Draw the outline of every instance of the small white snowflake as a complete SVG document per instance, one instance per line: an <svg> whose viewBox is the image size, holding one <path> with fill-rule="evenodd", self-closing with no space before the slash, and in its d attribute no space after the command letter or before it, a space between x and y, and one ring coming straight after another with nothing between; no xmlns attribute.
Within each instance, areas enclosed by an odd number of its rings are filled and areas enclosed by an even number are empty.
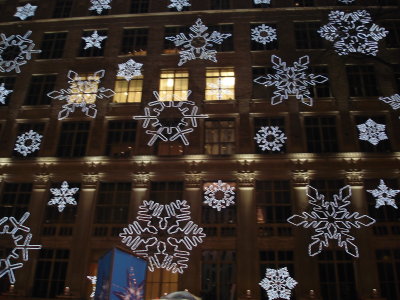
<svg viewBox="0 0 400 300"><path fill-rule="evenodd" d="M110 4L112 0L90 0L92 5L89 9L89 10L94 11L94 10L98 13L96 14L101 14L103 10L107 10L111 9L111 6L108 4Z"/></svg>
<svg viewBox="0 0 400 300"><path fill-rule="evenodd" d="M91 35L91 36L86 37L82 37L82 38L86 43L85 47L84 48L85 50L92 47L96 47L100 49L101 49L102 45L101 44L103 40L107 39L107 36L100 36L97 31L96 29Z"/></svg>
<svg viewBox="0 0 400 300"><path fill-rule="evenodd" d="M37 8L37 6L32 5L29 3L28 3L23 6L17 7L17 12L13 15L16 17L21 18L19 19L24 20L27 18L35 15L35 12Z"/></svg>
<svg viewBox="0 0 400 300"><path fill-rule="evenodd" d="M277 39L277 36L276 29L272 28L272 27L265 24L263 24L251 29L251 39L255 41L265 45Z"/></svg>
<svg viewBox="0 0 400 300"><path fill-rule="evenodd" d="M254 0L254 4L258 5L259 4L270 4L270 1L272 0Z"/></svg>
<svg viewBox="0 0 400 300"><path fill-rule="evenodd" d="M273 69L276 70L276 75L272 75L260 76L253 81L266 87L271 86L275 86L274 97L271 98L271 104L274 105L281 103L284 99L288 99L289 95L293 95L304 104L309 106L313 106L313 100L310 96L309 86L313 86L317 83L325 83L329 79L321 75L308 74L304 71L308 69L309 60L309 56L300 57L296 63L295 61L293 67L288 67L278 56L272 55L270 60L273 64Z"/></svg>
<svg viewBox="0 0 400 300"><path fill-rule="evenodd" d="M30 61L32 53L40 53L42 50L32 50L35 46L32 40L28 39L32 32L33 31L27 31L24 36L18 35L12 35L8 37L2 33L0 35L2 41L0 41L0 72L9 72L13 70L20 74L20 66L25 65L29 59Z"/></svg>
<svg viewBox="0 0 400 300"><path fill-rule="evenodd" d="M59 212L62 212L66 206L66 204L77 205L77 203L73 196L78 192L79 188L69 188L68 182L64 181L63 182L60 189L58 188L52 188L50 189L51 193L55 196L48 202L48 205L57 205L58 207Z"/></svg>
<svg viewBox="0 0 400 300"><path fill-rule="evenodd" d="M43 136L32 130L29 131L24 133L18 136L17 139L14 150L23 155L23 156L27 156L29 154L39 150L41 144L41 140Z"/></svg>
<svg viewBox="0 0 400 300"><path fill-rule="evenodd" d="M217 52L216 50L210 48L215 44L221 44L224 40L232 35L228 33L223 34L213 30L212 34L206 33L208 27L203 24L201 19L199 17L194 26L193 24L190 28L189 38L183 33L178 34L174 37L166 37L165 39L169 40L175 43L176 47L182 46L183 50L180 51L180 60L177 66L180 66L187 62L191 60L200 59L209 60L215 62L217 62L216 56Z"/></svg>
<svg viewBox="0 0 400 300"><path fill-rule="evenodd" d="M267 150L274 151L280 151L287 138L283 132L276 126L268 126L264 127L261 127L261 128L258 132L254 138L256 141L258 145L263 151Z"/></svg>
<svg viewBox="0 0 400 300"><path fill-rule="evenodd" d="M204 199L203 203L217 209L217 211L222 211L220 210L236 203L234 201L235 199L235 191L234 193L235 188L224 182L218 179L218 182L213 183L204 188Z"/></svg>
<svg viewBox="0 0 400 300"><path fill-rule="evenodd" d="M395 202L395 197L399 192L400 194L400 190L394 190L390 188L389 189L381 178L379 186L376 189L372 190L367 190L367 192L371 193L376 199L376 203L375 208L379 208L379 207L387 204L397 209L398 208Z"/></svg>
<svg viewBox="0 0 400 300"><path fill-rule="evenodd" d="M191 6L189 0L170 0L170 5L169 3L168 8L176 8L178 12L179 11L183 11L181 10L185 7Z"/></svg>
<svg viewBox="0 0 400 300"><path fill-rule="evenodd" d="M277 269L266 268L265 278L258 284L266 290L269 300L278 299L285 299L289 300L291 295L291 290L298 284L290 275L286 267Z"/></svg>
<svg viewBox="0 0 400 300"><path fill-rule="evenodd" d="M128 81L130 81L133 77L142 76L141 69L143 65L143 64L136 62L132 59L131 59L126 62L118 65L119 70L118 71L117 76L123 77Z"/></svg>
<svg viewBox="0 0 400 300"><path fill-rule="evenodd" d="M378 41L386 36L388 32L383 28L373 23L369 13L364 10L358 10L350 13L348 13L341 11L331 11L329 15L329 23L321 27L318 32L322 37L329 41L334 42L335 51L340 55L347 55L350 53L361 53L375 56L378 51Z"/></svg>
<svg viewBox="0 0 400 300"><path fill-rule="evenodd" d="M388 104L395 110L399 109L400 107L400 94L394 94L394 95L387 97L379 97L379 101L380 100Z"/></svg>
<svg viewBox="0 0 400 300"><path fill-rule="evenodd" d="M348 4L347 5L355 2L355 0L337 0L340 2L344 4Z"/></svg>
<svg viewBox="0 0 400 300"><path fill-rule="evenodd" d="M1 84L0 85L0 103L5 104L6 97L11 93L14 91L12 90L8 90L5 88L5 84L3 83Z"/></svg>
<svg viewBox="0 0 400 300"><path fill-rule="evenodd" d="M92 298L95 296L96 286L97 280L97 276L86 276L88 280L89 279L91 281L92 289L91 293L89 297Z"/></svg>
<svg viewBox="0 0 400 300"><path fill-rule="evenodd" d="M362 140L367 141L376 146L380 141L388 139L388 138L385 132L385 125L376 123L372 119L368 119L366 122L361 124L357 125L357 127L359 131L359 139Z"/></svg>

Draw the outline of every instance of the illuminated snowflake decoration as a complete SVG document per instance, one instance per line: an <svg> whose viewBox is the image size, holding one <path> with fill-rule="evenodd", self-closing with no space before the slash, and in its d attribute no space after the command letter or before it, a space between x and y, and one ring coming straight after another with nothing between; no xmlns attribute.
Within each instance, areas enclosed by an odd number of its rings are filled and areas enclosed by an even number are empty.
<svg viewBox="0 0 400 300"><path fill-rule="evenodd" d="M225 183L220 180L217 182L213 183L204 188L204 199L203 203L217 209L217 211L222 211L220 210L236 203L234 202L235 198L235 187L230 186L229 184Z"/></svg>
<svg viewBox="0 0 400 300"><path fill-rule="evenodd" d="M51 188L50 191L53 195L54 196L48 203L48 205L57 205L58 207L59 212L62 212L66 206L66 204L75 205L77 205L77 203L73 196L78 192L79 188L69 188L68 182L64 181L63 182L60 189L56 188Z"/></svg>
<svg viewBox="0 0 400 300"><path fill-rule="evenodd" d="M14 259L15 260L22 258L22 261L29 261L29 250L38 250L43 247L40 245L31 245L32 235L30 232L30 228L24 225L24 223L28 218L31 214L29 212L25 212L21 219L17 220L13 217L6 217L0 218L0 235L9 236L13 240L14 246L9 255L4 258L0 258L0 278L6 275L8 275L10 283L13 284L16 282L15 277L14 270L24 267L22 262L14 263Z"/></svg>
<svg viewBox="0 0 400 300"><path fill-rule="evenodd" d="M181 99L177 96L173 95L174 101L163 101L157 92L152 92L157 99L158 100L148 103L148 107L145 107L145 115L141 116L134 116L133 118L137 120L143 120L142 128L147 128L149 125L157 130L146 130L146 133L152 136L148 143L150 147L159 139L165 142L168 141L174 141L180 138L184 145L189 145L189 142L185 135L194 131L193 127L197 127L197 120L200 119L208 118L208 115L198 114L198 108L193 101L189 101ZM186 99L191 93L189 89Z"/></svg>
<svg viewBox="0 0 400 300"><path fill-rule="evenodd" d="M23 6L19 7L17 7L17 12L13 15L16 17L21 18L19 19L24 20L27 18L35 15L35 12L37 8L37 6L32 5L29 3L28 3Z"/></svg>
<svg viewBox="0 0 400 300"><path fill-rule="evenodd" d="M293 95L304 104L309 106L313 106L313 100L310 96L309 86L313 86L317 83L325 83L329 79L321 75L307 74L305 71L307 70L309 62L309 56L300 57L296 63L295 61L293 67L288 67L278 56L272 55L271 60L273 64L273 69L276 70L276 74L272 75L260 76L253 81L266 87L271 86L276 86L276 91L274 91L274 95L271 99L271 104L274 105L278 104L288 99L289 95Z"/></svg>
<svg viewBox="0 0 400 300"><path fill-rule="evenodd" d="M107 10L111 9L111 8L110 4L112 0L90 0L90 1L92 5L89 9L89 10L98 12L97 13L97 14L101 14L103 10Z"/></svg>
<svg viewBox="0 0 400 300"><path fill-rule="evenodd" d="M14 91L12 90L8 90L5 88L5 84L3 83L1 84L0 85L0 102L1 104L5 104L6 97L11 93Z"/></svg>
<svg viewBox="0 0 400 300"><path fill-rule="evenodd" d="M347 4L348 5L355 2L355 0L337 0L340 2L344 4Z"/></svg>
<svg viewBox="0 0 400 300"><path fill-rule="evenodd" d="M281 130L276 126L268 126L264 127L260 127L262 128L259 130L254 138L256 141L258 145L263 151L267 150L274 151L280 151L287 138Z"/></svg>
<svg viewBox="0 0 400 300"><path fill-rule="evenodd" d="M124 290L122 291L115 291L113 292L116 297L121 300L143 300L144 298L144 292L145 282L143 281L139 284L137 283L136 276L134 272L134 268L130 267L129 271L127 271L127 286L123 287L117 287Z"/></svg>
<svg viewBox="0 0 400 300"><path fill-rule="evenodd" d="M254 4L258 5L259 4L270 4L270 0L254 0Z"/></svg>
<svg viewBox="0 0 400 300"><path fill-rule="evenodd" d="M379 97L379 101L380 100L390 105L393 109L394 110L396 110L400 108L400 94L394 94L394 95L387 97Z"/></svg>
<svg viewBox="0 0 400 300"><path fill-rule="evenodd" d="M96 47L100 49L102 48L101 44L103 40L107 39L107 36L100 36L97 31L96 29L91 35L91 36L86 37L82 37L82 38L86 43L85 47L84 48L85 50L89 48Z"/></svg>
<svg viewBox="0 0 400 300"><path fill-rule="evenodd" d="M88 280L89 279L91 281L92 289L91 293L89 297L92 298L95 296L96 286L97 280L97 276L86 276Z"/></svg>
<svg viewBox="0 0 400 300"><path fill-rule="evenodd" d="M128 81L135 77L140 76L142 75L141 70L143 64L135 62L132 58L126 62L118 65L119 70L118 71L117 76L123 77Z"/></svg>
<svg viewBox="0 0 400 300"><path fill-rule="evenodd" d="M189 28L192 33L188 33L189 37L188 37L183 33L178 34L174 37L166 37L167 40L174 42L177 47L182 46L183 50L180 51L180 60L177 66L180 66L187 62L191 60L200 59L209 60L215 62L217 62L216 56L217 52L216 50L210 48L215 44L221 44L224 40L232 35L227 33L223 34L213 30L212 34L206 33L208 27L203 24L200 18Z"/></svg>
<svg viewBox="0 0 400 300"><path fill-rule="evenodd" d="M367 192L372 194L376 199L376 202L375 209L387 204L397 209L398 208L395 202L395 198L398 193L400 193L400 190L394 190L390 188L389 189L381 178L380 183L376 189L372 190L367 190Z"/></svg>
<svg viewBox="0 0 400 300"><path fill-rule="evenodd" d="M216 96L217 100L230 99L232 95L232 91L228 89L223 88L224 84L223 85L223 80L222 78L218 78L218 84L210 83L207 84L207 88L206 91L207 95L212 95Z"/></svg>
<svg viewBox="0 0 400 300"><path fill-rule="evenodd" d="M333 46L339 55L347 55L350 53L361 53L375 56L378 51L378 41L386 36L388 32L384 28L372 23L372 20L369 13L364 10L358 10L350 13L346 13L342 11L331 11L329 15L329 23L321 27L318 32L322 37L329 41L334 43Z"/></svg>
<svg viewBox="0 0 400 300"><path fill-rule="evenodd" d="M191 6L189 0L170 0L170 5L169 3L168 8L176 8L178 12L179 11L183 11L181 10L185 7Z"/></svg>
<svg viewBox="0 0 400 300"><path fill-rule="evenodd" d="M17 73L21 73L20 66L25 65L31 58L33 53L40 53L42 50L32 50L35 46L32 40L28 39L32 32L33 31L27 31L24 36L18 35L12 35L8 37L2 33L0 35L2 41L0 41L0 72L10 72L14 70Z"/></svg>
<svg viewBox="0 0 400 300"><path fill-rule="evenodd" d="M203 232L203 228L200 227L191 220L191 216L190 207L185 200L177 200L168 204L164 205L151 201L144 200L140 207L135 221L123 230L119 235L122 239L122 243L126 244L136 255L144 257L149 262L148 269L153 272L157 268L161 268L174 272L183 273L183 269L188 267L187 263L189 259L190 251L199 244L202 243L206 235Z"/></svg>
<svg viewBox="0 0 400 300"><path fill-rule="evenodd" d="M382 140L384 140L389 139L388 138L385 132L385 125L376 123L372 119L368 119L366 122L361 124L357 125L357 127L359 131L359 139L362 140L367 141L374 145L375 146Z"/></svg>
<svg viewBox="0 0 400 300"><path fill-rule="evenodd" d="M267 24L263 24L251 29L251 39L257 42L265 45L277 39L277 36L276 29L266 25Z"/></svg>
<svg viewBox="0 0 400 300"><path fill-rule="evenodd" d="M61 120L67 118L69 114L74 112L76 108L81 108L82 112L88 117L95 118L97 114L97 110L95 104L96 98L110 98L116 93L110 89L102 87L99 88L100 79L104 77L105 71L101 70L96 72L91 76L86 79L82 78L75 72L70 70L67 76L69 80L70 88L57 91L52 91L47 94L50 98L60 100L67 101L67 104L63 105L61 110L58 115L58 119Z"/></svg>
<svg viewBox="0 0 400 300"><path fill-rule="evenodd" d="M286 267L278 269L273 269L267 268L265 278L258 284L266 290L269 300L278 299L290 299L291 294L291 290L298 284L290 275Z"/></svg>
<svg viewBox="0 0 400 300"><path fill-rule="evenodd" d="M21 154L21 155L26 156L29 154L39 150L41 144L41 140L43 136L32 130L29 131L24 133L18 136L17 139L14 150Z"/></svg>
<svg viewBox="0 0 400 300"><path fill-rule="evenodd" d="M288 222L296 226L302 226L306 228L312 227L316 233L311 237L313 242L309 244L308 252L310 256L314 256L320 253L323 247L329 247L329 240L337 240L338 247L344 247L346 252L354 257L359 257L358 248L353 242L355 239L350 233L350 228L359 228L362 226L369 226L375 223L374 219L366 215L360 215L358 212L350 213L347 208L350 204L349 198L351 197L351 188L347 185L339 190L339 194L333 196L333 201L326 201L324 195L319 194L318 190L310 186L307 186L307 195L309 198L309 202L313 207L311 213L303 212L302 215L294 215L288 218Z"/></svg>

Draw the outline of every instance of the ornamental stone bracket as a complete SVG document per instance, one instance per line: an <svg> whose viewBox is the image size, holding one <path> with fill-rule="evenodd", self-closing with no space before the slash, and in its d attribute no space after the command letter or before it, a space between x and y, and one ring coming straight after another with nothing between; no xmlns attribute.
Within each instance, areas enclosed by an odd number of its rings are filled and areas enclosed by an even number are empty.
<svg viewBox="0 0 400 300"><path fill-rule="evenodd" d="M297 187L305 187L309 182L310 178L308 170L300 169L302 170L292 170L292 181L294 186Z"/></svg>
<svg viewBox="0 0 400 300"><path fill-rule="evenodd" d="M199 188L203 180L202 171L201 166L202 168L203 162L201 161L194 161L194 160L185 163L185 173L184 177L185 185L186 187L190 187Z"/></svg>
<svg viewBox="0 0 400 300"><path fill-rule="evenodd" d="M33 176L33 180L34 184L38 186L43 185L47 185L50 181L52 177L52 176L50 173L49 168L53 165L48 163L47 163L43 163L38 165L39 170Z"/></svg>
<svg viewBox="0 0 400 300"><path fill-rule="evenodd" d="M150 176L149 173L131 173L131 179L133 183L133 186L139 188L147 188L150 180Z"/></svg>
<svg viewBox="0 0 400 300"><path fill-rule="evenodd" d="M84 164L84 166L85 172L81 174L82 179L82 183L86 185L96 185L100 178L99 169L99 168L101 165L101 163L100 162L92 161Z"/></svg>
<svg viewBox="0 0 400 300"><path fill-rule="evenodd" d="M348 184L354 186L362 186L363 184L363 170L359 168L360 162L361 164L361 159L347 158L349 159L342 159L345 164L345 174Z"/></svg>
<svg viewBox="0 0 400 300"><path fill-rule="evenodd" d="M237 182L240 188L241 187L252 187L254 186L255 178L254 165L255 161L254 160L248 161L250 160L238 160L237 162L238 166L238 170L236 173Z"/></svg>

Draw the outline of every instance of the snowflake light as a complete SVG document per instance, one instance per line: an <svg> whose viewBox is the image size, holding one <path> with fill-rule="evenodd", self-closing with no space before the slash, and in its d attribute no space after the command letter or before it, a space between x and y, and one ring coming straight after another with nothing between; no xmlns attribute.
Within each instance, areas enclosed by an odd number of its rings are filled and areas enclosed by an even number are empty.
<svg viewBox="0 0 400 300"><path fill-rule="evenodd" d="M178 12L179 11L183 11L181 10L185 7L191 6L189 0L170 0L170 5L169 3L168 8L176 8Z"/></svg>
<svg viewBox="0 0 400 300"><path fill-rule="evenodd" d="M385 132L385 125L376 123L372 119L368 119L366 122L361 124L357 125L357 127L359 131L359 139L367 141L376 146L381 140L385 140L388 139L388 138Z"/></svg>
<svg viewBox="0 0 400 300"><path fill-rule="evenodd" d="M78 192L79 188L69 188L68 182L64 181L63 182L60 189L56 188L51 188L50 190L54 197L48 202L48 205L57 205L58 207L59 212L62 212L66 206L66 204L75 205L77 205L77 203L73 196Z"/></svg>
<svg viewBox="0 0 400 300"><path fill-rule="evenodd" d="M309 60L309 56L300 57L296 63L295 61L293 67L288 67L278 56L272 55L271 60L273 64L273 69L276 70L276 74L272 75L260 76L253 81L266 87L271 86L275 86L276 90L271 100L271 104L274 105L278 104L288 99L289 95L293 95L304 104L309 106L313 106L313 100L310 96L309 86L313 86L317 83L325 83L329 79L321 75L308 74L304 71L308 68Z"/></svg>
<svg viewBox="0 0 400 300"><path fill-rule="evenodd" d="M153 272L155 268L161 268L174 272L183 273L183 269L188 268L187 263L190 255L189 251L199 244L203 242L205 235L202 228L195 224L191 219L190 207L185 200L177 200L166 205L162 205L153 201L144 200L139 210L136 220L122 231L119 235L122 239L122 243L126 244L136 255L141 256L147 259L149 264L148 269Z"/></svg>
<svg viewBox="0 0 400 300"><path fill-rule="evenodd" d="M131 59L126 62L118 65L119 70L118 71L117 76L123 77L128 81L130 81L133 77L142 76L141 69L143 65L143 64L136 62L132 59Z"/></svg>
<svg viewBox="0 0 400 300"><path fill-rule="evenodd" d="M251 39L255 41L265 45L277 39L277 36L276 29L266 25L267 24L263 24L251 29Z"/></svg>
<svg viewBox="0 0 400 300"><path fill-rule="evenodd" d="M65 119L69 114L74 112L76 108L81 108L82 112L86 114L87 117L95 118L97 114L97 110L95 104L96 98L110 98L116 93L110 89L102 87L99 88L100 79L104 77L105 71L101 70L96 72L91 76L85 79L80 77L76 72L70 70L67 76L69 80L70 88L66 89L67 90L62 89L59 91L52 91L46 95L53 99L68 101L67 104L63 105L61 110L58 115L59 120Z"/></svg>
<svg viewBox="0 0 400 300"><path fill-rule="evenodd" d="M381 178L380 183L376 189L372 190L367 190L367 192L372 194L376 199L376 203L375 208L379 208L379 207L387 204L397 209L398 208L395 202L395 198L398 193L400 193L400 190L394 190L390 188L389 189Z"/></svg>
<svg viewBox="0 0 400 300"><path fill-rule="evenodd" d="M280 151L287 138L281 130L276 126L268 126L264 127L260 127L262 128L259 130L254 138L256 141L258 145L263 151L267 150L274 151Z"/></svg>
<svg viewBox="0 0 400 300"><path fill-rule="evenodd" d="M41 144L41 140L43 136L32 130L29 131L24 133L18 136L17 139L14 150L21 154L21 155L26 156L29 154L39 150Z"/></svg>
<svg viewBox="0 0 400 300"><path fill-rule="evenodd" d="M374 219L366 215L361 215L357 212L350 213L347 208L350 204L349 198L351 197L351 188L347 185L339 190L339 194L333 196L333 201L326 201L324 195L319 194L318 190L310 186L307 186L307 195L309 198L309 202L313 207L311 213L303 212L302 215L294 215L288 218L288 222L296 226L302 226L306 228L312 227L316 233L311 237L313 242L309 244L308 252L310 256L314 256L320 253L323 247L329 247L329 240L337 240L338 247L344 247L346 252L354 257L359 257L358 248L353 242L355 239L350 233L350 228L359 228L362 226L369 226L375 223Z"/></svg>
<svg viewBox="0 0 400 300"><path fill-rule="evenodd" d="M89 279L91 281L92 289L91 293L89 297L92 298L95 296L96 286L97 280L97 276L86 276L88 280Z"/></svg>
<svg viewBox="0 0 400 300"><path fill-rule="evenodd" d="M107 10L111 9L111 8L110 4L112 0L90 0L90 1L92 5L89 9L89 10L98 12L97 13L97 14L101 14L103 10Z"/></svg>
<svg viewBox="0 0 400 300"><path fill-rule="evenodd" d="M354 3L355 0L337 0L340 2L344 4L350 5L348 4Z"/></svg>
<svg viewBox="0 0 400 300"><path fill-rule="evenodd" d="M212 95L216 96L217 100L230 99L231 99L232 95L232 91L228 89L223 88L224 84L223 80L220 76L218 79L218 84L211 83L207 83L207 87L206 92L208 95Z"/></svg>
<svg viewBox="0 0 400 300"><path fill-rule="evenodd" d="M217 211L222 211L220 210L236 203L234 201L235 199L235 191L234 193L235 188L224 182L218 179L218 182L213 183L204 188L204 199L203 203L217 209Z"/></svg>
<svg viewBox="0 0 400 300"><path fill-rule="evenodd" d="M321 27L317 32L325 39L334 43L335 51L340 55L347 55L350 53L361 53L375 56L378 51L378 41L386 36L388 32L383 28L373 23L369 13L364 10L358 10L350 13L346 13L342 11L331 11L329 15L329 23Z"/></svg>
<svg viewBox="0 0 400 300"><path fill-rule="evenodd" d="M1 84L0 85L0 103L5 104L6 97L11 93L14 91L12 90L8 90L5 88L5 84L3 83Z"/></svg>
<svg viewBox="0 0 400 300"><path fill-rule="evenodd" d="M102 48L101 44L103 40L107 39L107 36L100 36L97 31L96 29L91 35L91 36L86 37L82 37L82 38L86 43L85 47L84 48L85 50L89 48L96 47L100 49Z"/></svg>
<svg viewBox="0 0 400 300"><path fill-rule="evenodd" d="M35 15L35 12L37 8L37 6L32 5L29 3L28 3L23 6L17 7L17 12L13 15L16 17L21 18L19 19L24 20L27 18Z"/></svg>
<svg viewBox="0 0 400 300"><path fill-rule="evenodd" d="M380 100L388 104L395 110L399 109L400 107L400 94L394 94L394 95L387 97L379 97L379 101Z"/></svg>
<svg viewBox="0 0 400 300"><path fill-rule="evenodd" d="M177 66L180 66L187 62L191 60L200 59L209 60L217 63L216 55L217 51L210 48L215 44L221 44L224 40L232 35L227 33L223 34L213 30L212 34L206 33L208 27L203 24L201 19L199 17L194 26L193 24L190 28L189 38L183 33L178 34L174 37L166 37L167 40L174 42L177 47L182 46L183 50L180 51L180 60Z"/></svg>
<svg viewBox="0 0 400 300"><path fill-rule="evenodd" d="M270 4L270 0L254 0L254 4L258 5L259 4Z"/></svg>
<svg viewBox="0 0 400 300"><path fill-rule="evenodd" d="M0 35L2 41L0 41L0 72L9 72L14 70L18 73L20 73L20 66L25 65L29 59L30 61L32 53L40 53L42 50L32 50L35 46L32 40L28 39L32 32L33 31L27 31L24 36L18 35L12 35L8 37L2 33Z"/></svg>
<svg viewBox="0 0 400 300"><path fill-rule="evenodd" d="M10 283L13 284L16 282L15 277L14 270L23 267L23 263L14 263L14 260L18 260L20 258L24 261L29 261L29 250L37 250L43 247L40 245L31 245L32 235L30 232L30 228L24 225L24 223L28 218L31 214L29 212L25 212L21 219L17 220L13 217L6 217L0 218L0 235L9 236L13 240L14 246L10 253L4 258L0 258L0 278L6 275L8 275Z"/></svg>
<svg viewBox="0 0 400 300"><path fill-rule="evenodd" d="M298 284L290 275L286 267L283 268L275 269L267 268L265 278L258 284L266 290L269 300L278 299L290 299L291 294L291 290Z"/></svg>
<svg viewBox="0 0 400 300"><path fill-rule="evenodd" d="M155 143L157 139L161 139L163 141L174 141L180 138L185 145L190 145L185 135L194 131L193 127L197 127L197 119L208 118L208 115L198 114L198 108L193 101L189 101L181 99L177 96L173 94L173 99L177 101L163 101L157 92L152 92L157 99L158 100L148 103L148 107L145 107L145 115L141 116L134 116L133 118L137 120L143 120L143 128L146 128L150 125L157 130L146 130L146 133L152 136L148 143L149 147ZM186 99L191 93L189 89Z"/></svg>

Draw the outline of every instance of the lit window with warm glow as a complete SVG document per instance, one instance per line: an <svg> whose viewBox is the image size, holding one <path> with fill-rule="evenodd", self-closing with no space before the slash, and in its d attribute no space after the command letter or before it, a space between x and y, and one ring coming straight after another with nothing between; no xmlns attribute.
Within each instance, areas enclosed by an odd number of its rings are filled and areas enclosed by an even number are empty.
<svg viewBox="0 0 400 300"><path fill-rule="evenodd" d="M188 71L184 70L162 70L160 76L160 82L159 89L160 101L174 101L187 100L188 94L189 75Z"/></svg>
<svg viewBox="0 0 400 300"><path fill-rule="evenodd" d="M128 81L123 77L117 77L114 88L115 94L113 100L114 103L136 103L141 102L143 85L143 75L137 76Z"/></svg>
<svg viewBox="0 0 400 300"><path fill-rule="evenodd" d="M216 100L234 100L235 96L235 74L233 68L223 68L221 69L208 69L206 72L206 87L205 100L211 101Z"/></svg>
<svg viewBox="0 0 400 300"><path fill-rule="evenodd" d="M79 103L84 102L88 104L94 103L96 100L98 89L100 77L96 76L93 74L80 74L77 76L75 76L74 81L71 83L69 88L71 92L68 101L72 103Z"/></svg>

